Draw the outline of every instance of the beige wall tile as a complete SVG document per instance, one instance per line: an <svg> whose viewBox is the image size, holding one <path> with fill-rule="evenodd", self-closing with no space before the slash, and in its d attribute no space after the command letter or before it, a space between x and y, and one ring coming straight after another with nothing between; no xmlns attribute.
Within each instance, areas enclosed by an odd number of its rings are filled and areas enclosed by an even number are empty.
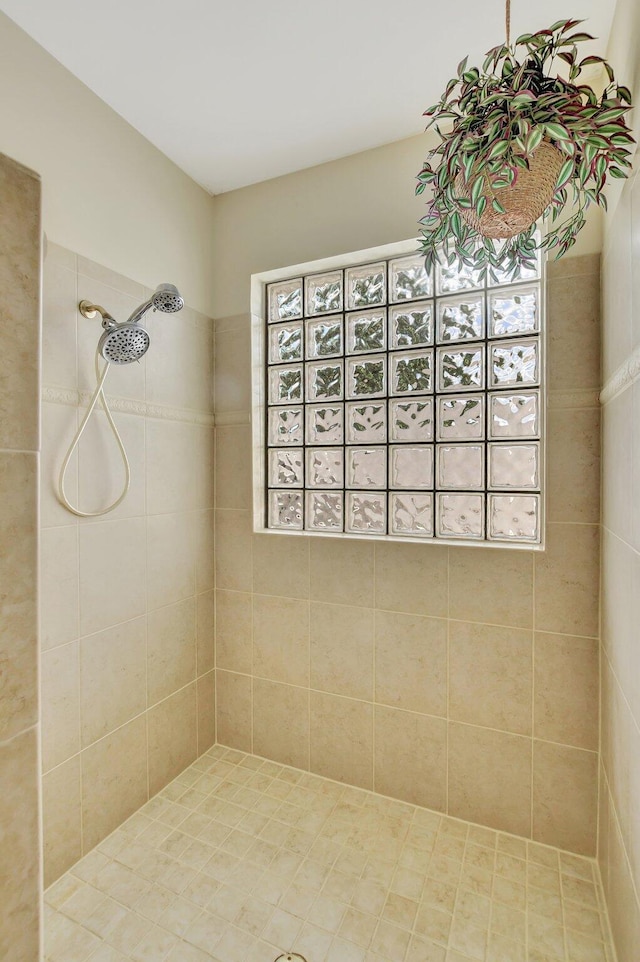
<svg viewBox="0 0 640 962"><path fill-rule="evenodd" d="M610 844L608 874L608 896L607 903L610 921L619 962L635 962L640 941L640 910L623 843L613 810L610 811L609 831Z"/></svg>
<svg viewBox="0 0 640 962"><path fill-rule="evenodd" d="M312 601L310 608L311 688L371 701L373 696L374 616L371 609L317 603Z"/></svg>
<svg viewBox="0 0 640 962"><path fill-rule="evenodd" d="M145 612L144 582L145 570L145 527L143 519L129 519L113 522L103 521L79 526L80 633L86 635L112 625L131 620Z"/></svg>
<svg viewBox="0 0 640 962"><path fill-rule="evenodd" d="M72 643L43 653L41 661L41 703L42 755L43 771L47 771L65 760L80 750L80 695L79 642Z"/></svg>
<svg viewBox="0 0 640 962"><path fill-rule="evenodd" d="M252 452L250 425L217 426L216 433L216 508L247 509L251 507Z"/></svg>
<svg viewBox="0 0 640 962"><path fill-rule="evenodd" d="M78 496L70 502L84 511L99 511L113 503L122 493L126 478L123 461L114 435L104 416L97 415L89 421L73 460L78 459ZM106 516L109 521L142 516L145 512L145 419L131 415L114 413L113 417L125 448L130 465L130 488L123 502ZM69 446L61 443L56 453L57 469ZM84 409L79 413L84 416Z"/></svg>
<svg viewBox="0 0 640 962"><path fill-rule="evenodd" d="M302 600L253 595L253 671L255 675L293 685L309 685L309 603Z"/></svg>
<svg viewBox="0 0 640 962"><path fill-rule="evenodd" d="M390 708L375 706L374 787L378 793L444 812L446 804L446 754L447 726L445 720Z"/></svg>
<svg viewBox="0 0 640 962"><path fill-rule="evenodd" d="M517 629L451 621L449 625L449 717L458 721L525 735L531 735L533 663L533 637L530 631Z"/></svg>
<svg viewBox="0 0 640 962"><path fill-rule="evenodd" d="M447 624L446 620L379 611L375 612L375 700L380 703L428 714L445 716L447 711Z"/></svg>
<svg viewBox="0 0 640 962"><path fill-rule="evenodd" d="M84 750L81 755L82 773L82 796L83 842L84 851L88 851L96 845L148 799L147 768L146 722L144 717L139 717Z"/></svg>
<svg viewBox="0 0 640 962"><path fill-rule="evenodd" d="M150 706L186 685L196 677L196 613L195 598L189 598L184 601L149 612L147 616L148 698Z"/></svg>
<svg viewBox="0 0 640 962"><path fill-rule="evenodd" d="M520 835L529 836L531 831L531 739L516 735L455 723L449 725L448 810L451 815Z"/></svg>
<svg viewBox="0 0 640 962"><path fill-rule="evenodd" d="M538 738L586 749L598 750L599 690L598 642L594 639L588 639L563 635L546 634L538 632L535 636L534 733Z"/></svg>
<svg viewBox="0 0 640 962"><path fill-rule="evenodd" d="M250 330L247 316L246 323L228 332L216 332L215 339L216 374L215 383L215 412L220 414L232 411L247 411L251 408L250 357Z"/></svg>
<svg viewBox="0 0 640 962"><path fill-rule="evenodd" d="M213 392L213 339L211 323L202 325L195 311L186 306L180 313L169 316L160 313L147 315L145 322L151 336L151 349L143 362L146 370L146 397L148 401L169 406L197 410L204 412L212 410Z"/></svg>
<svg viewBox="0 0 640 962"><path fill-rule="evenodd" d="M213 428L207 425L194 425L194 463L192 467L192 476L194 503L197 509L213 509L215 505L215 432Z"/></svg>
<svg viewBox="0 0 640 962"><path fill-rule="evenodd" d="M35 597L37 580L37 460L35 455L21 453L17 454L0 454L0 599L0 740L8 739L36 723L38 716L37 681L37 614Z"/></svg>
<svg viewBox="0 0 640 962"><path fill-rule="evenodd" d="M597 787L597 754L569 747L536 741L534 742L533 763L533 837L538 841L592 857L596 855Z"/></svg>
<svg viewBox="0 0 640 962"><path fill-rule="evenodd" d="M43 528L54 525L77 525L77 518L60 503L57 492L61 465L65 453L71 445L78 423L78 410L65 405L41 401L41 433L40 478L40 523ZM65 491L72 504L78 504L78 458L73 456L65 476Z"/></svg>
<svg viewBox="0 0 640 962"><path fill-rule="evenodd" d="M46 649L75 640L79 634L79 589L78 534L76 525L44 529L40 533L40 578L41 648Z"/></svg>
<svg viewBox="0 0 640 962"><path fill-rule="evenodd" d="M45 889L82 857L81 789L80 756L76 755L44 776L42 785L43 797L44 877Z"/></svg>
<svg viewBox="0 0 640 962"><path fill-rule="evenodd" d="M197 679L197 713L198 731L197 752L199 756L216 742L216 713L215 690L215 671L210 671Z"/></svg>
<svg viewBox="0 0 640 962"><path fill-rule="evenodd" d="M602 267L602 309L603 319L602 356L602 369L604 382L608 379L615 370L630 354L632 346L632 273L631 242L631 204L627 201L618 204L607 218L605 243Z"/></svg>
<svg viewBox="0 0 640 962"><path fill-rule="evenodd" d="M77 385L76 347L78 313L77 279L75 267L75 258L72 254L70 263L50 255L48 250L43 266L42 381L44 385L76 389Z"/></svg>
<svg viewBox="0 0 640 962"><path fill-rule="evenodd" d="M373 789L373 706L364 702L317 692L310 692L310 770L315 773L369 790Z"/></svg>
<svg viewBox="0 0 640 962"><path fill-rule="evenodd" d="M0 164L0 204L3 214L0 230L0 250L6 253L0 261L0 315L4 321L0 334L0 448L34 452L39 448L38 409L37 405L40 349L40 262L41 254L40 179L38 175L3 155Z"/></svg>
<svg viewBox="0 0 640 962"><path fill-rule="evenodd" d="M547 415L547 519L552 522L600 523L600 411L596 408L562 410L551 408Z"/></svg>
<svg viewBox="0 0 640 962"><path fill-rule="evenodd" d="M216 676L217 739L220 744L244 751L252 751L252 680L250 676L232 673L217 668Z"/></svg>
<svg viewBox="0 0 640 962"><path fill-rule="evenodd" d="M310 590L312 599L323 602L356 606L372 606L374 601L374 544L361 541L339 541L331 539L315 538L310 540Z"/></svg>
<svg viewBox="0 0 640 962"><path fill-rule="evenodd" d="M195 759L197 752L197 707L196 686L194 682L152 708L148 713L149 792L151 796L159 791Z"/></svg>
<svg viewBox="0 0 640 962"><path fill-rule="evenodd" d="M391 543L378 543L375 547L375 606L381 609L441 617L446 617L448 612L447 579L448 548L440 545L410 545Z"/></svg>
<svg viewBox="0 0 640 962"><path fill-rule="evenodd" d="M216 587L242 591L250 591L252 586L251 531L251 520L249 511L225 510L216 512L215 523L216 540L215 553L215 571Z"/></svg>
<svg viewBox="0 0 640 962"><path fill-rule="evenodd" d="M40 862L39 785L37 731L34 727L0 746L0 770L3 788L0 794L0 836L3 840L0 864L0 902L2 917L0 928L0 958L17 962L33 962L39 958L40 917Z"/></svg>
<svg viewBox="0 0 640 962"><path fill-rule="evenodd" d="M555 320L548 329L548 357L547 368L549 389L561 391L590 388L600 389L600 281L597 272L587 275L558 278L550 281L548 291L548 315ZM581 346L580 352L575 351L576 343Z"/></svg>
<svg viewBox="0 0 640 962"><path fill-rule="evenodd" d="M601 635L604 648L615 667L618 676L633 702L631 680L634 676L634 666L636 646L635 638L636 628L635 616L638 602L634 593L638 583L635 578L639 572L638 557L627 543L603 527L602 532L602 606Z"/></svg>
<svg viewBox="0 0 640 962"><path fill-rule="evenodd" d="M309 598L310 569L309 562L310 545L314 540L301 537L294 538L269 534L253 534L252 541L253 589L257 594L282 596L293 598Z"/></svg>
<svg viewBox="0 0 640 962"><path fill-rule="evenodd" d="M215 591L207 591L196 596L197 666L197 674L201 675L209 672L214 667L215 661Z"/></svg>
<svg viewBox="0 0 640 962"><path fill-rule="evenodd" d="M501 549L477 548L479 549L449 548L449 616L462 621L471 621L525 628L533 627L533 566L532 553Z"/></svg>
<svg viewBox="0 0 640 962"><path fill-rule="evenodd" d="M131 297L138 303L144 300L147 290L142 284L132 279L86 257L78 254L77 259L77 267L78 273L91 280L119 291Z"/></svg>
<svg viewBox="0 0 640 962"><path fill-rule="evenodd" d="M602 478L602 523L611 531L620 537L630 540L629 526L633 516L632 473L633 463L632 452L633 422L632 392L627 390L617 396L603 407L602 416L602 458L604 466Z"/></svg>
<svg viewBox="0 0 640 962"><path fill-rule="evenodd" d="M81 737L84 748L145 710L147 706L146 684L147 680L147 637L145 619L139 618L80 640L81 716Z"/></svg>
<svg viewBox="0 0 640 962"><path fill-rule="evenodd" d="M217 626L216 649L216 666L230 671L251 673L252 665L252 594L240 592L216 590L216 622Z"/></svg>
<svg viewBox="0 0 640 962"><path fill-rule="evenodd" d="M146 494L147 514L155 514L181 512L195 508L195 488L192 477L191 466L195 459L195 436L194 427L188 423L148 418L146 422Z"/></svg>
<svg viewBox="0 0 640 962"><path fill-rule="evenodd" d="M195 530L195 541L194 546L196 574L196 593L213 589L215 585L214 525L215 521L215 512L211 510L202 510L194 513L191 520Z"/></svg>
<svg viewBox="0 0 640 962"><path fill-rule="evenodd" d="M535 623L537 629L552 632L596 636L598 632L598 608L599 529L596 525L548 524L547 529L547 543L545 552L535 555Z"/></svg>
<svg viewBox="0 0 640 962"><path fill-rule="evenodd" d="M147 603L149 610L187 598L195 593L195 549L194 514L180 513L146 517L147 547Z"/></svg>
<svg viewBox="0 0 640 962"><path fill-rule="evenodd" d="M309 769L309 690L280 684L256 678L253 685L253 752L281 763L304 769Z"/></svg>

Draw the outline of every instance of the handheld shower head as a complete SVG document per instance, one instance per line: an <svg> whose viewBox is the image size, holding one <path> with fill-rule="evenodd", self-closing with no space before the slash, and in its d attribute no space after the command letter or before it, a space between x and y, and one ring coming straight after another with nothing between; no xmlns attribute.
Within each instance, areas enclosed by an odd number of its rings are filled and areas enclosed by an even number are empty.
<svg viewBox="0 0 640 962"><path fill-rule="evenodd" d="M134 323L127 322L120 324L114 324L107 328L100 338L98 349L105 360L111 363L120 365L139 361L149 348L150 340L148 332L142 327Z"/></svg>
<svg viewBox="0 0 640 962"><path fill-rule="evenodd" d="M184 306L184 301L175 286L170 284L159 284L149 300L140 305L132 314L126 323L134 324L139 322L146 312L151 308L166 313L172 313L180 311Z"/></svg>

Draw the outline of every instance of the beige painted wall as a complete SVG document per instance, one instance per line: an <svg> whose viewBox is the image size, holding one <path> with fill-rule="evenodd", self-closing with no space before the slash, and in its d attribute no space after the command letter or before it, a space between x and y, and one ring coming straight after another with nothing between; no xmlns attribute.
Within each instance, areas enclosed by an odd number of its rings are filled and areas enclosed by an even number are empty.
<svg viewBox="0 0 640 962"><path fill-rule="evenodd" d="M640 179L636 152L634 176L619 187L606 223L603 265L603 379L602 624L601 664L602 693L599 862L618 954L619 962L636 962L640 955L640 611L638 604L640 593L640 384L637 377L640 354ZM619 0L613 27L609 56L620 78L632 88L636 104L640 98L640 8L634 0ZM636 139L640 133L640 117L636 107L634 119Z"/></svg>
<svg viewBox="0 0 640 962"><path fill-rule="evenodd" d="M189 304L206 314L212 314L211 260L213 199L8 18L0 12L0 150L41 173L43 189L43 227L50 240L153 288L162 280L178 284ZM159 55L149 50L144 56ZM105 70L113 69L107 61Z"/></svg>
<svg viewBox="0 0 640 962"><path fill-rule="evenodd" d="M38 415L38 363L40 343L41 189L38 175L0 154L0 358L0 786L0 957L15 962L36 962L40 957L40 915L41 839L39 823L39 719L37 611L38 489L39 432Z"/></svg>
<svg viewBox="0 0 640 962"><path fill-rule="evenodd" d="M420 137L216 198L215 247L216 351L216 545L218 741L486 824L588 854L595 854L596 835L599 458L599 306L598 257L587 254L566 260L550 270L549 528L547 553L297 538L252 534L250 511L250 373L248 312L251 273L411 237L423 205L413 197L413 180L426 145ZM597 220L582 249L599 246Z"/></svg>
<svg viewBox="0 0 640 962"><path fill-rule="evenodd" d="M118 319L125 319L150 293L144 286L51 243L44 264L41 517L42 739L45 883L49 884L213 743L215 736L213 624L213 327L211 319L186 306L179 314L149 314L145 320L152 345L140 364L112 367L106 385L107 396L115 398L115 418L131 461L132 483L128 496L116 510L97 519L79 519L60 505L55 496L58 470L85 408L78 408L78 394L94 389L94 353L101 331L99 320L86 320L76 309L81 297L100 303ZM121 490L123 468L102 412L91 420L68 474L67 493L72 503L89 512L110 503Z"/></svg>

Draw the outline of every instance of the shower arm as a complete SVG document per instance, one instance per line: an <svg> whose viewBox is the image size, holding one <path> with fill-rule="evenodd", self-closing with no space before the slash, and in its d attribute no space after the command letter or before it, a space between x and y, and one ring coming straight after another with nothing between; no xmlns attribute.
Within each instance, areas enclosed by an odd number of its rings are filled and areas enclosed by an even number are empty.
<svg viewBox="0 0 640 962"><path fill-rule="evenodd" d="M80 312L85 318L94 319L98 313L102 318L102 324L103 328L108 329L117 324L116 320L112 317L106 309L83 298L79 303L78 308Z"/></svg>

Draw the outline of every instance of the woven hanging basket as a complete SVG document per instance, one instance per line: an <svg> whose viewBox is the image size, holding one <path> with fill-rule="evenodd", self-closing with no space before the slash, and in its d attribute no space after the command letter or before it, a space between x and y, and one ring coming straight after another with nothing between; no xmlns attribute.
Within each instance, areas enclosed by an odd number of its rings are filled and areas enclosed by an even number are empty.
<svg viewBox="0 0 640 962"><path fill-rule="evenodd" d="M521 233L538 220L552 200L560 170L565 158L561 152L544 140L532 155L529 169L519 169L514 184L494 190L488 185L483 192L487 199L487 204L482 216L478 218L475 208L460 208L460 213L467 223L481 235L493 239L506 239ZM456 179L456 186L459 196L471 199L471 191L462 173ZM498 213L492 207L491 201L496 198L504 208L504 213Z"/></svg>

